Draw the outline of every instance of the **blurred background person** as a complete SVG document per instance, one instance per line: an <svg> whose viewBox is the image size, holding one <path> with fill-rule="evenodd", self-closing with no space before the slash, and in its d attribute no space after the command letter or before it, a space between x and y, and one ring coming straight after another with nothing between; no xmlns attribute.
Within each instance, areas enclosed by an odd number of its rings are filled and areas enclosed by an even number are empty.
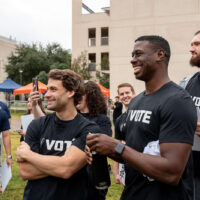
<svg viewBox="0 0 200 200"><path fill-rule="evenodd" d="M116 119L122 114L122 112L123 106L119 99L119 96L116 96L115 99L115 103L111 105L111 107L113 110L113 122L115 126Z"/></svg>
<svg viewBox="0 0 200 200"><path fill-rule="evenodd" d="M27 104L27 111L25 115L33 114L32 103L31 104L31 99L29 96ZM17 131L21 135L20 142L24 141L26 133L26 131L23 131L23 127L21 125L21 130ZM38 105L40 108L43 114L46 114L44 107L42 103L41 99L38 100Z"/></svg>
<svg viewBox="0 0 200 200"><path fill-rule="evenodd" d="M88 119L95 122L100 128L102 133L108 135L108 136L112 136L112 132L110 119L107 116L107 107L105 98L99 87L96 83L92 81L89 81L84 84L85 88L85 94L82 98L82 100L76 107L83 116ZM89 177L89 196L88 200L104 200L106 199L107 189L103 190L97 190L94 185L94 179L93 181L92 171L89 165L88 164L87 169Z"/></svg>
<svg viewBox="0 0 200 200"><path fill-rule="evenodd" d="M117 91L119 96L119 100L121 101L124 106L126 111L122 114L116 119L115 128L115 138L122 141L123 142L125 141L126 131L126 121L128 106L132 99L133 98L136 96L134 89L132 85L128 83L123 83L119 85L118 84L118 89ZM124 165L120 164L121 171L121 175L119 172L119 163L115 161L113 161L113 173L114 179L116 184L120 184L124 185L123 181L122 180L122 175L124 178L125 172L123 169Z"/></svg>

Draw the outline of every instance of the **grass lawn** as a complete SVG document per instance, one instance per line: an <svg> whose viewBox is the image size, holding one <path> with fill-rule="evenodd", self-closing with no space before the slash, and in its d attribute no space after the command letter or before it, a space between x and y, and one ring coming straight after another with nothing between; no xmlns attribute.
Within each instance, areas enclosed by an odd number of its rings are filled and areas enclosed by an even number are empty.
<svg viewBox="0 0 200 200"><path fill-rule="evenodd" d="M20 137L18 134L11 132L12 153L13 157L12 176L12 178L4 193L2 194L0 194L0 199L5 200L22 200L24 188L26 184L26 181L23 181L20 177L19 173L19 169L18 165L15 160L15 152L17 148L20 144ZM109 189L106 200L119 200L120 198L121 193L124 187L116 184L115 185L113 179L113 175L111 175L111 180L112 184ZM12 113L12 118L14 117L18 118L19 116L18 114L14 115L16 114ZM110 159L109 162L112 166L112 162ZM5 156L6 155L3 155L3 159Z"/></svg>

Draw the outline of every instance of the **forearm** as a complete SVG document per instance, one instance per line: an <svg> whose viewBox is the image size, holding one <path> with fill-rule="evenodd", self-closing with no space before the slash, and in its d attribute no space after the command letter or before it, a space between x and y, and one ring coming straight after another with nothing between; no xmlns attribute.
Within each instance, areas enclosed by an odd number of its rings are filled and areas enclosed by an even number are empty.
<svg viewBox="0 0 200 200"><path fill-rule="evenodd" d="M119 174L119 163L115 161L113 161L113 174L114 176Z"/></svg>
<svg viewBox="0 0 200 200"><path fill-rule="evenodd" d="M24 180L35 180L43 178L47 176L48 176L48 175L41 171L31 164L27 162L21 162L20 164L19 162L19 167L21 178Z"/></svg>
<svg viewBox="0 0 200 200"><path fill-rule="evenodd" d="M126 146L123 152L121 157L131 166L135 169L144 174L150 177L165 183L174 185L178 184L179 181L183 172L187 161L186 160L182 160L182 164L179 168L176 162L171 162L170 159L166 158L162 156L157 156L141 153L134 150L127 146ZM187 158L189 157L189 153L185 153L188 154Z"/></svg>
<svg viewBox="0 0 200 200"><path fill-rule="evenodd" d="M7 155L11 155L11 141L9 131L4 131L3 134L3 141L5 149L5 151Z"/></svg>
<svg viewBox="0 0 200 200"><path fill-rule="evenodd" d="M33 106L32 107L33 114L35 119L41 117L46 115L42 112L42 111L39 105L37 104Z"/></svg>
<svg viewBox="0 0 200 200"><path fill-rule="evenodd" d="M80 150L78 150L80 154L74 155L70 149L72 147L70 147L65 154L66 155L61 156L41 155L37 153L31 151L30 155L27 157L25 159L41 171L49 175L58 177L66 179L70 178L71 176L84 166L86 165L86 160L85 153Z"/></svg>

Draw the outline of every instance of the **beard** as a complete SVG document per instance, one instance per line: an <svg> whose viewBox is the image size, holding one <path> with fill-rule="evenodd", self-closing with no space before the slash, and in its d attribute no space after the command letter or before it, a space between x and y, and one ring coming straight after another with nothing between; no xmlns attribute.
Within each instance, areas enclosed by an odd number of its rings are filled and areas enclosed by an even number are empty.
<svg viewBox="0 0 200 200"><path fill-rule="evenodd" d="M190 62L191 67L192 66L196 66L196 67L200 68L200 55L196 56L196 58L192 58L191 56Z"/></svg>

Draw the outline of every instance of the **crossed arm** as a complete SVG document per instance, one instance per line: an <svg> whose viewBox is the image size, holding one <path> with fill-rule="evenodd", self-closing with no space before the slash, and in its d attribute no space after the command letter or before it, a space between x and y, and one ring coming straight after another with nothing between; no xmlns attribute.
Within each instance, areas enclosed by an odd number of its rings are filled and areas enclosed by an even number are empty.
<svg viewBox="0 0 200 200"><path fill-rule="evenodd" d="M24 141L17 151L16 154L17 159L20 164L20 171L21 177L25 180L32 180L42 178L48 176L54 176L62 178L67 179L69 178L83 167L86 165L86 157L84 152L77 147L72 145L73 146L69 147L63 156L59 156L43 155L36 153L30 150L30 147Z"/></svg>
<svg viewBox="0 0 200 200"><path fill-rule="evenodd" d="M117 145L120 141L107 136L102 134L96 134L94 135L92 134L87 137L87 144L92 152L94 150L100 154L106 155L117 161L121 159L128 163L131 166L140 172L150 177L168 184L174 185L178 184L187 163L191 150L192 145L185 143L160 143L160 156L156 156L142 153L138 152L130 147L126 145L124 150L120 156L116 154L114 150ZM92 160L91 154L87 152L88 160L90 164Z"/></svg>

